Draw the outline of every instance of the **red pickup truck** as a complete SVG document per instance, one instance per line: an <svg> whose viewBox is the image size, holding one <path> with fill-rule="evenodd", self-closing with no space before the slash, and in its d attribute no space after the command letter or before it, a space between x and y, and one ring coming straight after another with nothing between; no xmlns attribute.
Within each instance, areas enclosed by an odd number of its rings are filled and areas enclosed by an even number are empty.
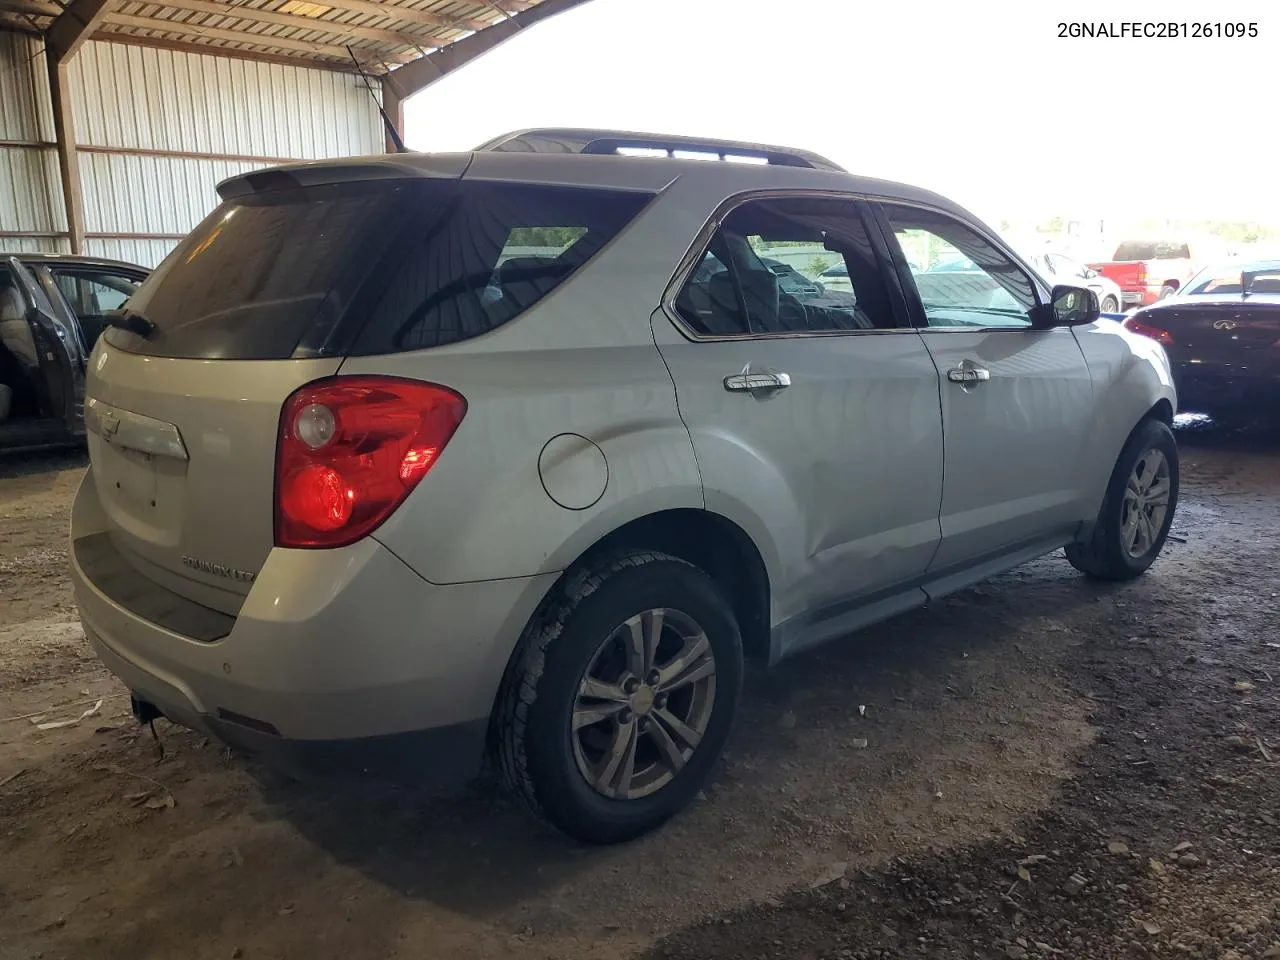
<svg viewBox="0 0 1280 960"><path fill-rule="evenodd" d="M1193 275L1198 265L1193 257L1191 244L1179 240L1166 241L1127 240L1119 244L1110 261L1088 264L1092 269L1109 278L1121 288L1125 308L1146 306L1174 293Z"/></svg>

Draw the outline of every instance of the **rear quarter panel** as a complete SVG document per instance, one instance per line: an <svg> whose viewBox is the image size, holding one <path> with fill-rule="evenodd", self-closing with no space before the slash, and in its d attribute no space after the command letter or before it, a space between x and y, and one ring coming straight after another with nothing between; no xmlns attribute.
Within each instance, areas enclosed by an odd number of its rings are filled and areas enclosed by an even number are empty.
<svg viewBox="0 0 1280 960"><path fill-rule="evenodd" d="M1126 441L1136 425L1162 400L1167 401L1173 412L1177 412L1177 400L1168 359L1162 347L1151 339L1131 333L1114 321L1101 319L1094 324L1075 328L1074 332L1084 354L1094 384L1095 420L1086 454L1087 469L1093 481L1088 486L1091 517L1099 510L1113 469Z"/></svg>

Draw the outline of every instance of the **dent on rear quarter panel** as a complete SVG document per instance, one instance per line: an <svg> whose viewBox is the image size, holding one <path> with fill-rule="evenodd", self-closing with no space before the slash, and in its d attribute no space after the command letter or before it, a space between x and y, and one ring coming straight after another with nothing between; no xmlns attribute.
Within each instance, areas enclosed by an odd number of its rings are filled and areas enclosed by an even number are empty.
<svg viewBox="0 0 1280 960"><path fill-rule="evenodd" d="M1093 494L1094 514L1099 509L1115 464L1126 441L1139 421L1162 399L1168 400L1176 412L1176 395L1167 362L1159 345L1147 338L1129 332L1116 322L1101 320L1094 324L1074 329L1086 359L1094 385L1095 407L1095 428L1092 433L1089 454L1091 474L1094 478Z"/></svg>

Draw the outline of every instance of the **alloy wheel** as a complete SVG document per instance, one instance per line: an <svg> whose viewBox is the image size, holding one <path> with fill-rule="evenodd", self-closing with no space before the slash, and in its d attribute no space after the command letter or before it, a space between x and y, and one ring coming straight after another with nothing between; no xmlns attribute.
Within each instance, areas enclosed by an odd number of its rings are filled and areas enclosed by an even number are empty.
<svg viewBox="0 0 1280 960"><path fill-rule="evenodd" d="M698 748L712 715L716 689L716 663L712 646L704 630L691 616L670 608L653 608L631 617L609 635L595 653L582 676L572 712L571 735L577 768L591 788L611 799L630 800L648 796L664 787L681 771Z"/></svg>
<svg viewBox="0 0 1280 960"><path fill-rule="evenodd" d="M1166 456L1160 449L1150 448L1138 458L1127 482L1124 495L1121 529L1122 544L1127 554L1134 559L1141 559L1155 546L1165 522L1170 505L1171 483L1170 465Z"/></svg>

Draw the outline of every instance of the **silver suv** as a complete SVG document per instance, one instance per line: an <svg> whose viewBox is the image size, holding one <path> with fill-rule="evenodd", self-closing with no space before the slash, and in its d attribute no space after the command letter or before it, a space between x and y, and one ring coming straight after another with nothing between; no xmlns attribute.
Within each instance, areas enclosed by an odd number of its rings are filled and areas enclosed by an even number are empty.
<svg viewBox="0 0 1280 960"><path fill-rule="evenodd" d="M820 156L780 148L597 131L545 130L511 134L466 154L402 155L310 163L248 173L220 185L221 204L146 281L92 352L86 409L92 463L75 500L71 537L74 586L86 633L105 664L132 689L138 718L169 717L301 771L334 766L457 781L492 758L510 785L561 830L590 842L618 842L654 828L686 805L708 778L733 724L745 659L768 664L1059 549L1087 575L1118 580L1140 575L1160 553L1174 514L1179 480L1170 367L1160 345L1101 318L1091 292L1044 283L987 228L955 204L924 190L851 176ZM771 261L811 278L842 264L850 283L810 298L787 291ZM974 269L934 270L962 256Z"/></svg>

